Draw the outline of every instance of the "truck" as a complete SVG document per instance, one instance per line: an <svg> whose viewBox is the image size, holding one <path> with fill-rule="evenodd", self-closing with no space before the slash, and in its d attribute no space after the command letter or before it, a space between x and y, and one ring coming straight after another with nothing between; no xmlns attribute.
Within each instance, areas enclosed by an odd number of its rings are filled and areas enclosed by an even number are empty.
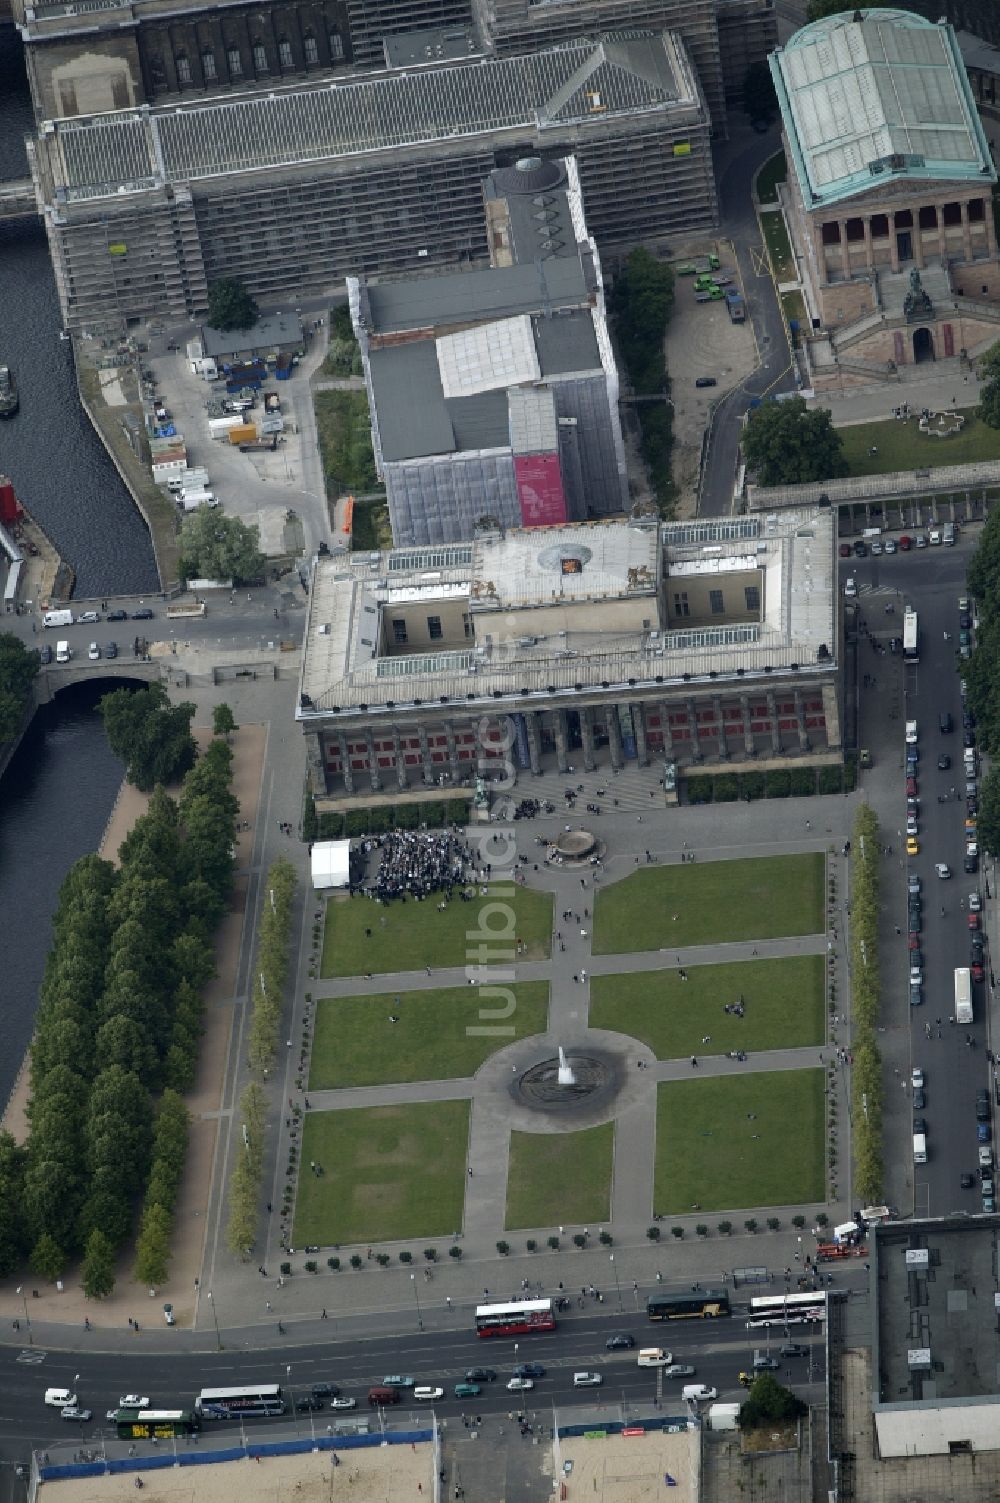
<svg viewBox="0 0 1000 1503"><path fill-rule="evenodd" d="M967 1024L973 1022L973 1011L971 985L971 972L969 967L957 967L954 973L955 1019L957 1024Z"/></svg>
<svg viewBox="0 0 1000 1503"><path fill-rule="evenodd" d="M923 1164L927 1162L927 1152L926 1135L922 1132L915 1132L913 1135L913 1160L915 1165Z"/></svg>
<svg viewBox="0 0 1000 1503"><path fill-rule="evenodd" d="M735 288L728 288L725 294L728 314L733 323L744 323L746 319L746 308L744 299L741 293Z"/></svg>
<svg viewBox="0 0 1000 1503"><path fill-rule="evenodd" d="M209 488L209 473L203 468L189 468L185 467L171 475L166 483L171 494L178 495L184 491L190 492Z"/></svg>
<svg viewBox="0 0 1000 1503"><path fill-rule="evenodd" d="M242 414L235 414L209 419L208 424L210 437L217 440L222 439L227 439L230 432L234 427L239 427L243 425L243 419Z"/></svg>
<svg viewBox="0 0 1000 1503"><path fill-rule="evenodd" d="M214 509L219 506L218 500L210 490L201 489L192 491L183 490L177 499L185 512L193 511L204 505Z"/></svg>
<svg viewBox="0 0 1000 1503"><path fill-rule="evenodd" d="M230 444L235 446L255 441L258 435L256 425L252 423L242 423L230 429L228 437Z"/></svg>
<svg viewBox="0 0 1000 1503"><path fill-rule="evenodd" d="M739 1416L741 1404L731 1402L717 1402L710 1405L707 1415L708 1428L712 1430L736 1430L739 1426Z"/></svg>
<svg viewBox="0 0 1000 1503"><path fill-rule="evenodd" d="M693 261L680 264L676 269L677 275L686 276L707 273L718 269L720 265L720 260L717 254L713 252L704 257L697 258Z"/></svg>
<svg viewBox="0 0 1000 1503"><path fill-rule="evenodd" d="M72 625L74 621L74 615L72 609L57 609L47 611L43 616L43 627L62 627Z"/></svg>

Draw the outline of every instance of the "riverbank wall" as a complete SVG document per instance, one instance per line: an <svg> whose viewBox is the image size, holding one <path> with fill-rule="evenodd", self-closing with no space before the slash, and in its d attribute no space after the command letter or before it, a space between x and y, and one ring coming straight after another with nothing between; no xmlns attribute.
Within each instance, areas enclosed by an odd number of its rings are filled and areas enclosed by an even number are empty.
<svg viewBox="0 0 1000 1503"><path fill-rule="evenodd" d="M134 375L129 369L121 369L119 385L125 399L121 405L111 407L103 395L99 370L94 361L91 345L74 336L73 349L77 390L81 406L149 531L161 590L166 594L179 586L179 552L176 508L153 482L149 467L132 446L145 447L144 417ZM124 387L136 387L134 395Z"/></svg>

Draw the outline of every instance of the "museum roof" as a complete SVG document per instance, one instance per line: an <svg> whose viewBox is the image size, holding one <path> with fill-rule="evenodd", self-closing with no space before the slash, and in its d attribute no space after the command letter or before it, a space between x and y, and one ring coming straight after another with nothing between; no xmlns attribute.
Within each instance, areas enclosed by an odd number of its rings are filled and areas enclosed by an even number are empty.
<svg viewBox="0 0 1000 1503"><path fill-rule="evenodd" d="M875 1401L878 1406L936 1404L949 1400L981 1398L996 1403L1000 1384L1000 1289L997 1271L1000 1261L1000 1218L975 1216L886 1224L874 1230L873 1287L877 1288L877 1337L874 1358Z"/></svg>
<svg viewBox="0 0 1000 1503"><path fill-rule="evenodd" d="M485 56L348 77L305 88L300 85L160 107L133 109L44 122L55 185L68 199L83 199L236 174L400 150L409 145L453 138L491 136L502 130L559 130L597 115L634 117L679 106L700 108L697 91L679 40L669 33L632 32L574 41L514 57Z"/></svg>
<svg viewBox="0 0 1000 1503"><path fill-rule="evenodd" d="M887 183L909 180L996 182L989 145L976 109L954 31L946 22L932 23L903 9L845 10L803 28L769 58L786 134L805 207L811 209L882 189Z"/></svg>
<svg viewBox="0 0 1000 1503"><path fill-rule="evenodd" d="M808 669L836 668L838 599L835 591L834 522L830 508L801 508L766 516L660 524L648 519L512 530L480 537L473 542L320 558L314 565L301 678L299 719L362 712L366 716L454 700L501 710L507 705L576 697L587 690L613 694L618 686L676 687L690 682L741 678L749 687L755 675L769 674L769 685ZM657 596L672 575L700 572L723 574L728 567L762 574L763 619L702 627L661 629ZM476 633L464 649L379 658L378 615L383 603L467 597ZM578 627L579 614L555 621L550 634L538 636L539 612L548 607L585 606L586 630ZM621 602L633 602L635 627L622 626Z"/></svg>

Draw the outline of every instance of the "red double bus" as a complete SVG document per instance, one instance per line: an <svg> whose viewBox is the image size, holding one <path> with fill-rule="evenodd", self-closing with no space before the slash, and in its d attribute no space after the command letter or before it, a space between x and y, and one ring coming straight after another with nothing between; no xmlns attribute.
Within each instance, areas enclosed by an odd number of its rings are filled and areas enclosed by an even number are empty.
<svg viewBox="0 0 1000 1503"><path fill-rule="evenodd" d="M552 1300L541 1299L476 1307L476 1331L480 1337L503 1336L515 1336L555 1330L556 1326Z"/></svg>

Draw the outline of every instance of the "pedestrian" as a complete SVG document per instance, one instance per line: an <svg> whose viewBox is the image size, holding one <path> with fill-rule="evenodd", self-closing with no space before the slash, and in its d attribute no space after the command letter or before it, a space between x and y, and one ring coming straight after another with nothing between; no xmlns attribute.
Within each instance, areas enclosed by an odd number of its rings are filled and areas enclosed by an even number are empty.
<svg viewBox="0 0 1000 1503"><path fill-rule="evenodd" d="M326 1308L324 1307L321 1312L321 1319L327 1319L328 1317Z"/></svg>
<svg viewBox="0 0 1000 1503"><path fill-rule="evenodd" d="M473 1177L473 1171L471 1167L468 1167L467 1172L469 1178Z"/></svg>

